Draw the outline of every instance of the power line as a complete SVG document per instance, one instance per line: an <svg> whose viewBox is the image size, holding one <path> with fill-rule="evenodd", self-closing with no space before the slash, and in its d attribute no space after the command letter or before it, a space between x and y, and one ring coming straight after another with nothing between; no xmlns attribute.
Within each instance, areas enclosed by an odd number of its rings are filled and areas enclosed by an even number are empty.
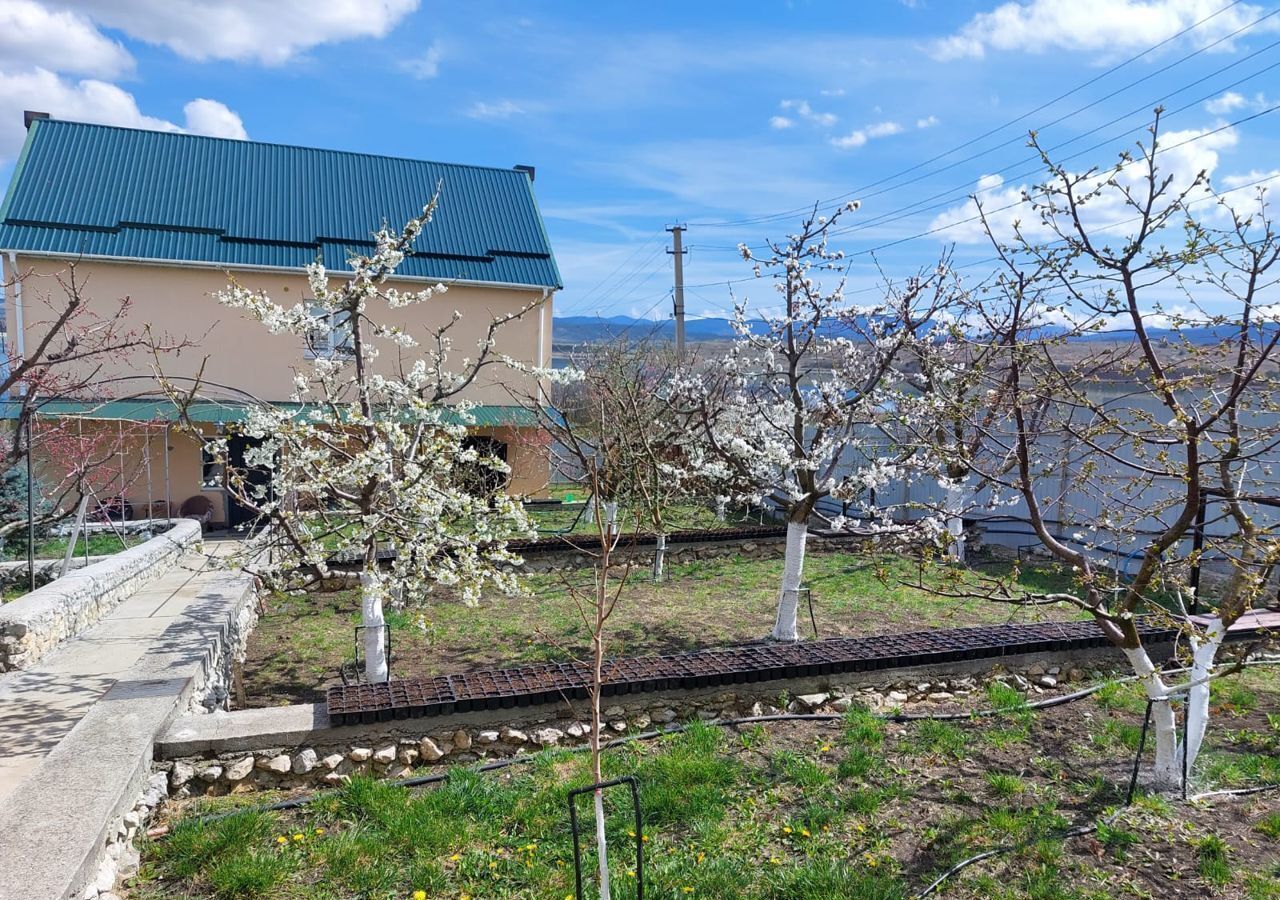
<svg viewBox="0 0 1280 900"><path fill-rule="evenodd" d="M1042 104L969 140L905 169L845 193L820 201L819 205L830 204L865 191L918 170L1013 126L1094 84L1191 32L1239 4L1240 0L1233 0L1184 29ZM691 227L732 227L755 224L792 217L809 211L813 206L807 205L792 210L755 217L716 222L690 222ZM1264 19L1280 11L1276 9L1232 33L1227 39L1253 27ZM1178 61L1159 71L1163 71L1209 49L1205 47L1185 56ZM1152 76L1148 75L1135 84ZM1222 39L1209 46L1221 43Z"/></svg>

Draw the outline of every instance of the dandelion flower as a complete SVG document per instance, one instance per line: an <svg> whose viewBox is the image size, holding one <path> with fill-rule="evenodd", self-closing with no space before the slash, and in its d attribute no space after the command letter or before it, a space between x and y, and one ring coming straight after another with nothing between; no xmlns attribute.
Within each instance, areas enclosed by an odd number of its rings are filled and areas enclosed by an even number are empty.
<svg viewBox="0 0 1280 900"><path fill-rule="evenodd" d="M450 861L456 862L461 859L461 855L458 853L454 853L449 857Z"/></svg>
<svg viewBox="0 0 1280 900"><path fill-rule="evenodd" d="M682 886L682 893L687 894L691 894L694 892L694 888L690 886Z"/></svg>
<svg viewBox="0 0 1280 900"><path fill-rule="evenodd" d="M794 830L789 826L783 826L783 834L791 834Z"/></svg>
<svg viewBox="0 0 1280 900"><path fill-rule="evenodd" d="M282 835L277 837L276 842L281 845L288 843L288 838Z"/></svg>
<svg viewBox="0 0 1280 900"><path fill-rule="evenodd" d="M412 900L426 900L427 896L425 890L415 890L412 895Z"/></svg>
<svg viewBox="0 0 1280 900"><path fill-rule="evenodd" d="M325 829L322 827L318 827L313 830L316 835L322 835L325 833Z"/></svg>

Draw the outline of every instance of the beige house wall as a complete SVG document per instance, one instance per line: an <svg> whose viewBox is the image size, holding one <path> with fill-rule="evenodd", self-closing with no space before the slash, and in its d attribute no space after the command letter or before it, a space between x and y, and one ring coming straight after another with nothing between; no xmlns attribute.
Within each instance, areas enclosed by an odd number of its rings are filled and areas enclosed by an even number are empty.
<svg viewBox="0 0 1280 900"><path fill-rule="evenodd" d="M119 298L129 297L131 318L137 330L148 328L156 339L190 340L192 347L160 357L166 378L193 379L204 366L203 378L212 394L219 384L271 402L289 400L294 369L307 366L304 346L294 335L274 335L240 311L223 307L213 296L228 285L229 274L217 268L167 266L86 259L76 263L76 277L92 308L111 312ZM457 311L462 316L450 332L455 362L477 355L477 344L493 319L518 312L543 297L540 289L457 285L426 303L377 313L378 321L399 325L422 342ZM57 277L67 277L66 260L18 255L17 271L25 275L22 295L25 338L29 341L42 334L64 296ZM525 363L549 362L551 351L551 297L546 303L504 326L497 335L497 350ZM532 380L497 364L488 368L459 396L480 404L511 405L534 391ZM310 294L305 274L291 270L268 271L236 270L233 278L247 289L264 291L283 307L306 301ZM157 392L150 379L153 363L145 354L137 353L128 358L106 363L99 376L102 381L129 376L144 377L119 382L115 395L136 395ZM411 364L413 351L400 352L383 340L377 367L390 374L401 361ZM17 311L11 290L6 307L9 335L17 335ZM425 282L405 280L388 283L399 290L421 289ZM222 399L234 399L234 391L223 393Z"/></svg>
<svg viewBox="0 0 1280 900"><path fill-rule="evenodd" d="M305 370L309 362L297 337L273 335L242 312L224 307L212 296L228 284L229 275L223 269L84 260L76 262L75 275L92 309L112 313L119 298L130 298L129 318L135 331L149 330L157 340L191 341L191 347L159 357L164 376L180 385L202 376L210 399L288 401L295 369ZM489 322L542 300L541 289L458 285L427 302L378 315L381 321L397 324L420 340L459 313L461 318L451 331L455 361L474 356ZM18 255L17 271L23 275L22 320L27 346L40 337L65 297L57 279L68 277L66 260ZM149 436L134 422L134 433L125 434L123 463L125 495L139 512L152 500L165 500L163 428L153 427ZM174 510L191 495L202 492L215 503L214 521L227 521L222 490L201 490L201 458L198 439L173 427L168 440L169 492ZM524 363L550 364L552 301L550 293L542 304L499 329L496 350ZM538 449L536 436L520 428L476 429L475 434L490 434L507 443L513 494L544 496L550 470L546 454ZM162 394L154 378L154 360L139 352L116 360L97 361L104 395L125 397ZM535 380L496 364L487 368L458 397L480 404L514 405L537 392ZM311 294L304 274L292 271L237 270L233 277L245 288L264 291L281 306L306 301ZM377 367L386 373L413 362L412 350L401 353L383 341ZM18 308L12 287L5 301L9 335L17 335ZM105 496L119 496L119 473L115 471L102 487ZM405 279L390 284L400 290L422 289L424 282ZM114 432L118 424L100 421L96 426ZM145 470L149 452L151 463L149 482Z"/></svg>

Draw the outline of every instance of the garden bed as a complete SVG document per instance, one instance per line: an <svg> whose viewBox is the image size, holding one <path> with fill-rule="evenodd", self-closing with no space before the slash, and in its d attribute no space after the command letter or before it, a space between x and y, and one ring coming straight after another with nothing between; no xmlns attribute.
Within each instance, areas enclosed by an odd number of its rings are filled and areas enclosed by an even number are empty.
<svg viewBox="0 0 1280 900"><path fill-rule="evenodd" d="M393 674L409 678L492 666L567 659L587 654L588 635L561 574L540 574L527 577L527 597L489 596L473 607L444 591L419 614L392 613ZM782 560L732 557L671 565L669 581L654 585L641 568L634 572L610 624L609 653L613 656L676 652L758 639L773 627ZM868 557L863 554L828 552L811 554L806 561L806 582L812 587L819 634L824 637L918 630L926 624L939 628L1078 617L1074 610L1058 608L1017 609L984 601L943 598L907 583L917 579L941 588L957 579L973 584L984 575L1007 572L1009 563L990 563L970 572L933 565L923 569L913 560L899 556ZM258 706L321 701L325 688L339 683L338 666L354 657L354 629L359 623L359 600L354 590L272 598L251 639L244 667L244 706ZM1020 583L1039 590L1062 589L1069 581L1053 569L1026 567ZM591 576L589 569L569 575L582 587ZM801 611L802 633L812 635L807 609Z"/></svg>
<svg viewBox="0 0 1280 900"><path fill-rule="evenodd" d="M657 898L907 898L961 859L1002 844L1018 849L961 871L937 896L961 898L1280 898L1280 792L1188 803L1139 793L1135 803L1096 833L1064 840L1067 827L1096 821L1122 806L1145 703L1135 685L1111 687L1074 704L1038 711L1018 707L1022 695L995 684L973 703L1012 710L996 719L888 724L855 707L840 721L755 724L726 729L695 723L684 734L612 749L605 756L607 776L636 774L642 791L646 896ZM459 768L439 787L409 790L360 778L298 810L246 812L203 825L192 817L278 798L260 794L170 803L164 814L173 832L143 848L143 873L128 895L136 900L206 897L339 898L559 898L572 896L572 853L565 792L589 782L586 754L549 751L493 775ZM1259 668L1214 685L1215 725L1197 774L1203 788L1280 783L1280 668ZM610 829L615 897L635 897L631 810L621 794L611 804Z"/></svg>

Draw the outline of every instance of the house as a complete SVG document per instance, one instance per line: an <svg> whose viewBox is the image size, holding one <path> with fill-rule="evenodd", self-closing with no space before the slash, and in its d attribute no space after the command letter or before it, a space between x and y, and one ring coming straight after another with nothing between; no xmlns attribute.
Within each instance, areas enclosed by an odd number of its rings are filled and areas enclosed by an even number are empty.
<svg viewBox="0 0 1280 900"><path fill-rule="evenodd" d="M403 290L444 281L450 289L439 301L400 309L405 329L420 336L460 312L454 346L471 348L494 317L545 301L498 332L499 352L540 366L550 360L552 295L562 283L534 196L532 167L501 169L61 121L29 112L27 137L0 212L0 255L9 287L4 298L10 344L19 356L40 331L37 293L57 287L54 277L72 263L93 304L129 297L136 325L193 345L162 360L165 376L181 383L200 374L208 388L191 412L204 434L233 433L248 397L287 403L294 369L313 351L290 336L277 336L211 297L232 279L288 305L309 295L304 267L320 258L334 277L340 277L352 251L371 252L373 232L386 223L396 228L418 212L440 184L441 207L392 283ZM85 433L119 434L118 476L108 468L101 491L134 511L176 512L185 500L200 494L212 500L214 522L237 525L248 517L226 494L200 439L173 426L176 411L155 382L151 359L135 357L102 367L102 396L40 399L40 416ZM534 419L512 399L531 385L510 385L522 377L493 366L460 397L476 405L471 431L508 458L512 493L537 495L548 481L548 460L530 437Z"/></svg>

